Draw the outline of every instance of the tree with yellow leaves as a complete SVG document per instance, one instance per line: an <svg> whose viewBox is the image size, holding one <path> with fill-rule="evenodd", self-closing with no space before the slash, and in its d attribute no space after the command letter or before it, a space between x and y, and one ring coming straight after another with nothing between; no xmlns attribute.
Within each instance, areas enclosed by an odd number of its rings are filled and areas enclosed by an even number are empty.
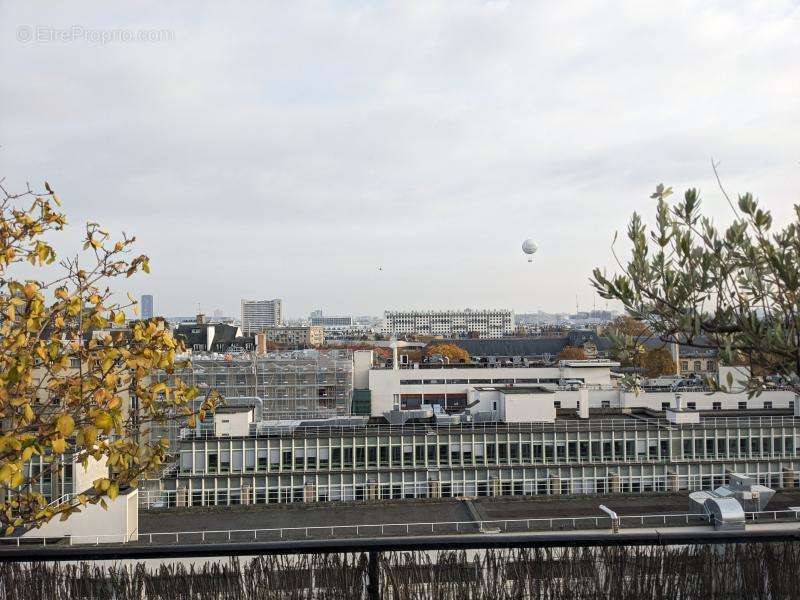
<svg viewBox="0 0 800 600"><path fill-rule="evenodd" d="M67 225L57 196L46 182L44 192L9 193L0 181L0 528L0 535L10 535L18 528L39 526L59 514L63 520L89 502L105 505L127 487L137 485L139 478L164 463L169 443L150 435L151 426L175 420L192 427L220 400L215 392L201 398L197 390L179 381L171 387L150 380L153 369L174 370L176 354L184 349L161 320L135 321L123 328L136 305L132 297L123 303L114 301L109 285L116 279L129 277L141 271L149 272L149 258L143 255L130 256L136 238L125 235L116 243L95 223L87 223L82 253L60 261L48 240ZM99 461L107 466L108 474L94 481L94 489L48 504L48 493L56 497L56 485L68 465L84 469L90 461ZM20 277L22 267L42 274L40 280Z"/></svg>
<svg viewBox="0 0 800 600"><path fill-rule="evenodd" d="M468 352L459 346L454 344L442 343L435 343L425 347L424 351L425 357L430 357L438 355L448 358L452 362L456 362L465 363L470 362L470 356Z"/></svg>
<svg viewBox="0 0 800 600"><path fill-rule="evenodd" d="M586 360L587 356L585 352L582 347L577 347L568 345L563 348L559 353L556 358L557 361L564 360Z"/></svg>

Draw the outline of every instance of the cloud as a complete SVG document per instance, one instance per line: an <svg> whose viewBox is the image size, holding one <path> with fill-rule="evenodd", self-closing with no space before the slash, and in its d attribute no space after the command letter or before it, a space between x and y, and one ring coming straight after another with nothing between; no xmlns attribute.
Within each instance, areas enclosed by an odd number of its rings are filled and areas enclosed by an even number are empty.
<svg viewBox="0 0 800 600"><path fill-rule="evenodd" d="M648 212L647 195L656 183L700 187L712 214L726 219L725 206L713 182L709 159L715 157L731 190L757 192L783 220L798 197L798 127L800 123L800 11L795 3L586 3L426 2L400 3L334 2L264 3L137 3L136 10L93 3L48 6L5 3L0 10L3 114L0 118L0 164L9 184L46 178L58 186L74 223L90 219L135 233L153 260L154 274L123 291L152 292L160 308L170 314L191 312L197 303L236 315L240 297L284 297L288 314L300 315L319 305L328 312L377 313L390 306L507 306L521 310L571 308L577 291L584 306L593 301L586 280L593 265L610 264L609 241L633 209ZM165 32L172 35L156 42L19 42L19 26L70 29L75 24L89 31ZM541 252L528 266L518 247L527 236L539 240Z"/></svg>

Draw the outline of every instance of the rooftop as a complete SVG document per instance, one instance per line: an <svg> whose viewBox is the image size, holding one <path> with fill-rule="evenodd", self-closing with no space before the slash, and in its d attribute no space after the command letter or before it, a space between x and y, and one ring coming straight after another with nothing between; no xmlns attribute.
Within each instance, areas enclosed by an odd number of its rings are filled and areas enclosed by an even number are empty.
<svg viewBox="0 0 800 600"><path fill-rule="evenodd" d="M251 505L159 509L142 511L139 515L139 531L144 534L162 532L273 529L287 528L361 526L389 524L441 523L527 519L560 519L605 516L598 507L603 503L621 516L656 515L684 515L689 512L688 492L681 493L615 494L591 496L538 496L459 499L439 499L413 500ZM800 489L777 492L767 508L771 511L781 511L800 504ZM330 537L330 530L318 532L325 537Z"/></svg>

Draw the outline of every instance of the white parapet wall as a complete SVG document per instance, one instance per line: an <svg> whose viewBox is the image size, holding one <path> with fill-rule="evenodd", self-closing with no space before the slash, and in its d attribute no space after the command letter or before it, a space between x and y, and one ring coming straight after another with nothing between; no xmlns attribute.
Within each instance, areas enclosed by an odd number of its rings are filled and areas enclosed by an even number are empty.
<svg viewBox="0 0 800 600"><path fill-rule="evenodd" d="M108 477L109 473L106 456L102 456L99 460L89 456L85 467L79 462L73 463L73 482L72 489L68 492L73 493L82 492L92 488L96 480Z"/></svg>
<svg viewBox="0 0 800 600"><path fill-rule="evenodd" d="M113 500L106 499L107 510L98 504L87 505L62 522L58 516L38 528L29 530L22 535L23 538L69 538L71 544L121 543L138 540L138 489L131 489L121 493Z"/></svg>
<svg viewBox="0 0 800 600"><path fill-rule="evenodd" d="M554 402L555 392L538 391L532 388L510 388L499 392L498 416L501 421L508 422L554 422L556 417L556 410Z"/></svg>

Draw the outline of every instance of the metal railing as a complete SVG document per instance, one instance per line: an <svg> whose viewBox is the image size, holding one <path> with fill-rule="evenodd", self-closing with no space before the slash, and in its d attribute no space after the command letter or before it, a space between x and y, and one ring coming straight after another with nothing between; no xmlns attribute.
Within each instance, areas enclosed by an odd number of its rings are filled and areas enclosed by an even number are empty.
<svg viewBox="0 0 800 600"><path fill-rule="evenodd" d="M526 422L514 423L493 421L452 424L405 424L401 425L360 423L349 425L323 426L282 425L270 426L259 426L255 435L251 433L251 437L283 436L288 437L316 437L374 435L425 435L430 432L442 434L479 433L517 433L562 431L569 432L608 430L652 430L662 428L702 429L729 428L782 427L800 428L800 419L792 416L712 417L702 416L699 423L675 424L663 418L635 415L637 417L573 419L558 419L553 422Z"/></svg>
<svg viewBox="0 0 800 600"><path fill-rule="evenodd" d="M56 506L60 506L60 505L71 501L76 495L72 493L67 493L51 501L47 506L49 507Z"/></svg>
<svg viewBox="0 0 800 600"><path fill-rule="evenodd" d="M152 545L259 542L322 539L373 538L407 536L468 534L545 533L571 532L613 528L615 519L609 516L586 516L491 520L362 524L300 527L158 532L141 533L68 536L62 540L54 537L23 537L0 539L0 546L52 545L60 542L70 544L95 544ZM616 519L620 529L707 526L713 524L711 515L691 513L620 515ZM788 522L800 521L800 511L782 510L777 511L745 512L745 520L751 523Z"/></svg>

